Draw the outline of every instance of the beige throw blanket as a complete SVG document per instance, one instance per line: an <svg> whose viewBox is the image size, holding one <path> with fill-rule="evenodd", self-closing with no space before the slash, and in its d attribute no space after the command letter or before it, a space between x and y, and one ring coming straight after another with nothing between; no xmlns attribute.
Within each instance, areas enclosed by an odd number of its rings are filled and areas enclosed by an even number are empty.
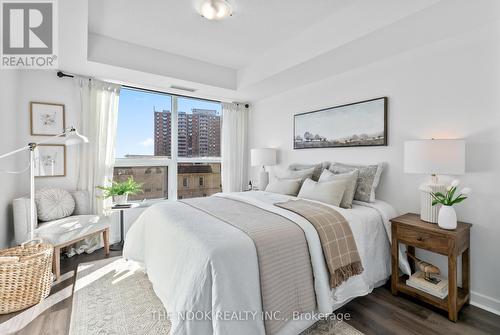
<svg viewBox="0 0 500 335"><path fill-rule="evenodd" d="M304 233L300 227L293 222L279 215L240 201L218 197L183 199L185 204L211 215L241 230L251 238L255 245L258 259L261 289L262 309L268 316L264 321L266 333L270 335L275 334L286 324L287 318L291 318L294 312L313 312L316 308L316 303L311 262L307 243Z"/></svg>
<svg viewBox="0 0 500 335"><path fill-rule="evenodd" d="M332 208L318 203L304 200L292 200L274 205L294 212L308 220L314 226L318 233L329 272L330 276L330 287L333 288L337 287L349 278L362 273L363 269L354 238L348 222L339 212Z"/></svg>

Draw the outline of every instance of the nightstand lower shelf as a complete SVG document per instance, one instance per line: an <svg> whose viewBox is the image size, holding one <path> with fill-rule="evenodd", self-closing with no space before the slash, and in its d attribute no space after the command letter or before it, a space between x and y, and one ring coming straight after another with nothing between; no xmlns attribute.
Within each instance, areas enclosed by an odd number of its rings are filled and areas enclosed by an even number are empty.
<svg viewBox="0 0 500 335"><path fill-rule="evenodd" d="M404 275L399 277L397 284L397 290L402 293L418 299L443 310L448 311L448 297L441 299L425 292L421 290L406 285L407 275ZM459 287L457 289L457 309L459 310L469 299L469 295L466 291Z"/></svg>

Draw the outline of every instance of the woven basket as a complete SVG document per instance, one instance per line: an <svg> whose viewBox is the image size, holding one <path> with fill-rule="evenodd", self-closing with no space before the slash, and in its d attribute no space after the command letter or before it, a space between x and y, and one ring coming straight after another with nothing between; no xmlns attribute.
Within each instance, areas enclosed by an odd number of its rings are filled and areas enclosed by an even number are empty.
<svg viewBox="0 0 500 335"><path fill-rule="evenodd" d="M40 302L49 295L52 281L52 264L53 246L49 244L44 243L40 240L34 240L17 247L4 250L0 250L0 314L5 314L21 310L34 305Z"/></svg>

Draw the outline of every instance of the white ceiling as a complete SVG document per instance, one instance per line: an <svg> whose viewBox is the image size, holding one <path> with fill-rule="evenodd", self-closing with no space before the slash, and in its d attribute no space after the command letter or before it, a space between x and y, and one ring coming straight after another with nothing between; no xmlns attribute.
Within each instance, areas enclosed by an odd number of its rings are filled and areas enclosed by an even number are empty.
<svg viewBox="0 0 500 335"><path fill-rule="evenodd" d="M500 19L500 0L230 0L234 8L234 16L219 22L205 20L196 12L197 0L81 0L60 2L62 29L61 46L65 51L60 59L61 69L91 75L103 79L172 92L171 85L196 89L195 96L226 100L252 101L343 73L471 30L487 22Z"/></svg>
<svg viewBox="0 0 500 335"><path fill-rule="evenodd" d="M234 8L234 15L223 21L209 21L200 16L196 10L198 5L198 0L89 0L89 32L134 44L196 59L234 69L238 69L250 63L258 56L277 44L289 39L341 8L356 2L356 0L229 0Z"/></svg>

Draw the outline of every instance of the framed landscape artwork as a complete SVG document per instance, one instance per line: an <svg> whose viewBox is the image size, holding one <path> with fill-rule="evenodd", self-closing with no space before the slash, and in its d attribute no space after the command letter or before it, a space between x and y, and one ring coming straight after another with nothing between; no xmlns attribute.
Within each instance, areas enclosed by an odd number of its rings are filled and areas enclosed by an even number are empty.
<svg viewBox="0 0 500 335"><path fill-rule="evenodd" d="M38 145L35 151L34 166L35 173L35 177L61 177L66 175L66 145L50 144L45 144L43 145Z"/></svg>
<svg viewBox="0 0 500 335"><path fill-rule="evenodd" d="M30 106L31 135L38 136L52 136L60 134L65 131L65 108L64 104L33 102L32 102L31 101Z"/></svg>
<svg viewBox="0 0 500 335"><path fill-rule="evenodd" d="M294 149L321 148L344 147L375 146L387 146L387 96L369 100L294 115Z"/></svg>

